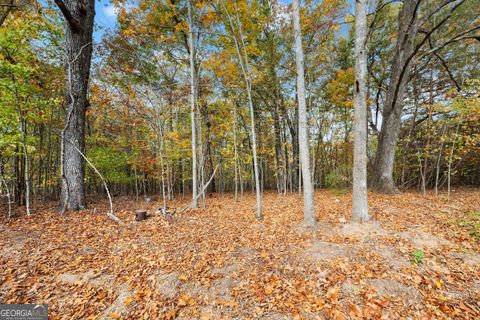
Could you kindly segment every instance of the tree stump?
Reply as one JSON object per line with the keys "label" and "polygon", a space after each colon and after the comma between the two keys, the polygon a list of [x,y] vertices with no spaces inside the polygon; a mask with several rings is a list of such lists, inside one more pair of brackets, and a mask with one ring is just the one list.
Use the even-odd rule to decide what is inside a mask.
{"label": "tree stump", "polygon": [[147,218],[147,214],[146,210],[142,210],[144,209],[140,210],[137,210],[135,213],[135,220],[138,221],[142,221],[146,219]]}

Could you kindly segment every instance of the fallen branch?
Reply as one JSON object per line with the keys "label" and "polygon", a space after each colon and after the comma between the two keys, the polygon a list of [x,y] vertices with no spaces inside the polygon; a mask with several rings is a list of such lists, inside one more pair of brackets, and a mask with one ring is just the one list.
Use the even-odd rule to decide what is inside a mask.
{"label": "fallen branch", "polygon": [[[204,185],[202,189],[193,200],[192,203],[199,198],[209,185],[213,179],[215,175],[216,171],[218,167],[218,164],[217,164],[210,178],[205,185]],[[179,210],[178,209],[178,214],[180,214],[188,210],[189,209],[191,209],[191,203],[183,208]]]}
{"label": "fallen branch", "polygon": [[65,141],[68,141],[76,150],[92,168],[95,172],[100,178],[103,183],[105,189],[109,200],[110,210],[107,214],[107,216],[117,223],[122,223],[122,221],[114,214],[112,198],[106,182],[103,176],[93,164],[71,141],[67,140]]}

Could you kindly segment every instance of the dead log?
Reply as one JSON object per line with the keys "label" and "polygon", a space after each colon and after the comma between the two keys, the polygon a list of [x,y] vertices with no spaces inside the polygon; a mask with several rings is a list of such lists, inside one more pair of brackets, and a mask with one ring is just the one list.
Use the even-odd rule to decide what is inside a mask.
{"label": "dead log", "polygon": [[137,210],[135,213],[135,221],[142,221],[146,219],[147,218],[147,214],[146,210],[142,210],[144,209],[141,210]]}
{"label": "dead log", "polygon": [[147,197],[143,200],[147,203],[157,202],[159,200],[155,197]]}

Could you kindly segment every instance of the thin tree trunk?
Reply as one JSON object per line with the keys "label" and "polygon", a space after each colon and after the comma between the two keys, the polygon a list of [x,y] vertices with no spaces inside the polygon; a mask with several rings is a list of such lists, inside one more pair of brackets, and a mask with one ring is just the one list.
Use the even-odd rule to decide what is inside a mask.
{"label": "thin tree trunk", "polygon": [[139,200],[139,191],[138,180],[137,167],[136,160],[135,158],[134,168],[134,172],[135,188],[136,202],[140,201]]}
{"label": "thin tree trunk", "polygon": [[443,126],[441,138],[440,136],[441,144],[441,146],[439,152],[437,160],[436,169],[435,188],[435,195],[438,196],[438,188],[440,173],[440,165],[443,149],[444,145],[443,136],[445,135],[446,129],[446,121]]}
{"label": "thin tree trunk", "polygon": [[193,23],[192,8],[191,1],[189,0],[187,2],[188,14],[189,38],[189,48],[190,70],[191,101],[191,110],[190,114],[191,118],[192,142],[192,199],[191,208],[198,208],[198,201],[197,192],[198,185],[197,178],[198,174],[197,165],[197,144],[196,123],[195,119],[196,99],[196,86],[195,63],[195,55],[194,36]]}
{"label": "thin tree trunk", "polygon": [[448,197],[450,197],[451,191],[451,168],[453,161],[453,157],[456,141],[457,140],[460,123],[460,120],[457,124],[455,132],[454,139],[452,146],[452,147],[449,158],[448,167],[448,172],[447,176],[448,182]]}
{"label": "thin tree trunk", "polygon": [[[425,197],[426,194],[425,183],[425,177],[424,166],[422,163],[422,159],[420,154],[419,157],[418,156],[419,163],[419,167],[421,183],[421,189],[422,193]],[[419,152],[420,153],[420,149]]]}
{"label": "thin tree trunk", "polygon": [[232,32],[235,44],[237,54],[240,64],[247,91],[248,100],[250,112],[250,122],[252,146],[255,183],[256,197],[257,203],[256,216],[259,221],[263,218],[262,213],[262,197],[261,192],[259,170],[258,166],[257,149],[254,108],[251,90],[251,69],[248,60],[248,55],[246,51],[245,43],[243,41],[243,36],[240,23],[238,27],[239,36],[243,50],[243,55],[240,49],[240,44],[236,34],[232,18],[222,0],[222,4],[225,10]]}
{"label": "thin tree trunk", "polygon": [[234,116],[233,123],[234,121],[233,128],[234,158],[234,180],[235,188],[234,186],[235,192],[235,201],[238,201],[238,164],[237,143],[237,114],[237,107],[236,102],[235,100],[234,107]]}
{"label": "thin tree trunk", "polygon": [[0,156],[0,175],[1,181],[5,188],[6,192],[7,199],[8,203],[8,218],[10,219],[12,215],[12,210],[11,203],[12,205],[10,190],[4,176],[4,167],[3,158],[2,160]]}
{"label": "thin tree trunk", "polygon": [[[426,178],[428,172],[429,155],[431,140],[431,126],[433,121],[432,117],[433,97],[433,64],[431,67],[429,85],[429,104],[427,125],[427,141],[424,154],[424,165],[423,172],[425,176]],[[426,193],[426,187],[427,179],[425,178],[426,179],[422,179],[422,186],[421,186],[424,196]]]}
{"label": "thin tree trunk", "polygon": [[307,112],[306,107],[304,69],[304,60],[302,42],[302,37],[300,19],[300,0],[292,0],[293,8],[294,36],[297,77],[298,115],[299,115],[299,149],[302,172],[303,191],[304,201],[304,217],[303,221],[304,225],[311,227],[316,224],[314,202],[314,193],[310,168],[310,160],[308,136]]}
{"label": "thin tree trunk", "polygon": [[[200,190],[204,190],[202,192],[202,207],[205,208],[206,204],[205,191],[206,190],[202,188],[205,183],[205,164],[206,154],[204,153],[203,146],[203,136],[202,129],[201,116],[198,103],[198,97],[196,100],[196,112],[197,112],[196,116],[197,116],[196,120],[197,126],[197,139],[198,153],[200,156],[200,173]],[[197,84],[196,88],[198,88],[198,82],[196,82]]]}
{"label": "thin tree trunk", "polygon": [[402,165],[402,171],[401,180],[402,186],[405,182],[406,169],[407,161],[407,157],[409,149],[410,149],[412,137],[415,127],[419,104],[419,96],[416,78],[417,80],[417,71],[415,71],[412,82],[413,90],[413,95],[414,111],[411,122],[408,135],[407,144],[405,148]]}
{"label": "thin tree trunk", "polygon": [[[95,166],[89,160],[81,151],[81,150],[75,147],[75,149],[90,166],[99,177],[101,180],[104,186],[109,202],[110,209],[108,213],[107,212],[107,216],[119,224],[121,221],[114,213],[112,198],[107,184],[106,181],[103,176]],[[68,141],[66,142],[70,143],[72,142]]]}
{"label": "thin tree trunk", "polygon": [[367,142],[367,121],[366,88],[367,64],[366,39],[367,33],[366,4],[366,0],[356,0],[355,5],[355,79],[354,102],[354,145],[353,178],[352,211],[352,220],[358,222],[364,222],[369,220],[368,205],[367,182],[367,154],[366,150]]}
{"label": "thin tree trunk", "polygon": [[29,165],[29,157],[27,149],[26,140],[26,125],[22,123],[22,142],[24,158],[24,167],[25,165],[24,173],[25,193],[25,197],[26,215],[28,216],[31,214],[30,209],[30,186]]}
{"label": "thin tree trunk", "polygon": [[160,143],[160,158],[162,187],[162,194],[163,208],[162,206],[163,214],[167,212],[166,196],[165,187],[165,178],[164,149],[164,137],[163,133],[161,129],[161,125],[159,122],[160,136],[159,135]]}

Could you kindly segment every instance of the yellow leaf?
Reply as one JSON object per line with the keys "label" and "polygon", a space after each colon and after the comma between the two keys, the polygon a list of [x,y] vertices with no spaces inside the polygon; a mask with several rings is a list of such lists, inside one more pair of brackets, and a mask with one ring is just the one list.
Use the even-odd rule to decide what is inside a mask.
{"label": "yellow leaf", "polygon": [[234,308],[238,308],[239,306],[238,302],[234,300],[230,300],[232,301],[228,301],[230,302],[228,303],[230,307]]}
{"label": "yellow leaf", "polygon": [[110,313],[110,318],[113,319],[120,319],[121,317],[121,315],[116,313],[112,313],[111,315]]}
{"label": "yellow leaf", "polygon": [[128,306],[130,305],[132,301],[132,297],[129,297],[125,299],[124,302],[125,305]]}

